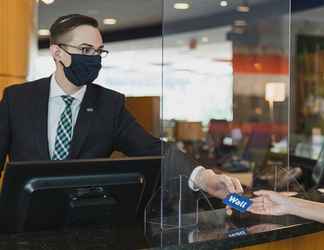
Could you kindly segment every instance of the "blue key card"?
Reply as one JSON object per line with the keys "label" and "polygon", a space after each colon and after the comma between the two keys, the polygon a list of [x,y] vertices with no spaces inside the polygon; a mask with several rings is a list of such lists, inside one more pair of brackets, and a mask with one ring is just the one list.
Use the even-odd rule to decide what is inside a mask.
{"label": "blue key card", "polygon": [[230,193],[223,201],[223,203],[234,209],[239,211],[243,213],[244,211],[245,213],[247,209],[251,204],[252,203],[250,199],[244,196],[239,195],[235,193]]}

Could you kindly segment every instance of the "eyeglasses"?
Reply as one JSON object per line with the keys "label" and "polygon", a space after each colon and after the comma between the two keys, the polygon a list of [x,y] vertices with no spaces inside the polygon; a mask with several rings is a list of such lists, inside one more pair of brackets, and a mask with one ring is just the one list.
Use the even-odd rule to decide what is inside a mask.
{"label": "eyeglasses", "polygon": [[97,49],[94,48],[94,47],[86,45],[82,45],[76,46],[68,44],[61,43],[57,45],[60,47],[62,47],[61,46],[74,48],[80,50],[82,55],[88,55],[90,56],[99,55],[103,58],[107,56],[109,53],[109,51],[101,48]]}

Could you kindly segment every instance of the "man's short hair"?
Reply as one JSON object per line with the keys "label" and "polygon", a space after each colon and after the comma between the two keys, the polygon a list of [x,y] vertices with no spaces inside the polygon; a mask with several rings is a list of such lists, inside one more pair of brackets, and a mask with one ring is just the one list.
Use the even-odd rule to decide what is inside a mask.
{"label": "man's short hair", "polygon": [[84,25],[89,25],[93,27],[98,28],[99,25],[97,20],[94,18],[87,16],[79,14],[72,14],[60,17],[54,22],[50,28],[50,44],[57,44],[63,41],[59,40],[65,35],[79,26]]}

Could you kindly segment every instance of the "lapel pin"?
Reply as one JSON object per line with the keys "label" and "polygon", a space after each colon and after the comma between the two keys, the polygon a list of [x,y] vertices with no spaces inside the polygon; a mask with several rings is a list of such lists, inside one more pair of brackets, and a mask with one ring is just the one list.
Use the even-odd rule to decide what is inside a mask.
{"label": "lapel pin", "polygon": [[92,108],[86,108],[86,111],[89,112],[93,112],[95,110]]}

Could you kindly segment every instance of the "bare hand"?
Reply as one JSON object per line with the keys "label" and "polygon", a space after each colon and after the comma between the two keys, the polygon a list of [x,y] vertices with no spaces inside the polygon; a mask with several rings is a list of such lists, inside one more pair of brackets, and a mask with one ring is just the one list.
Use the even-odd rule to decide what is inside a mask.
{"label": "bare hand", "polygon": [[254,192],[254,194],[258,196],[258,197],[251,199],[252,200],[252,204],[248,209],[248,211],[256,214],[269,215],[284,215],[289,213],[290,206],[291,206],[290,202],[289,197],[279,193],[271,191],[262,190]]}
{"label": "bare hand", "polygon": [[218,175],[214,173],[215,172],[209,169],[207,169],[201,172],[199,178],[203,191],[204,190],[205,191],[212,196],[219,197],[217,198],[223,199],[230,193],[242,193],[243,189],[238,179],[237,178],[233,178],[222,174],[223,175]]}

